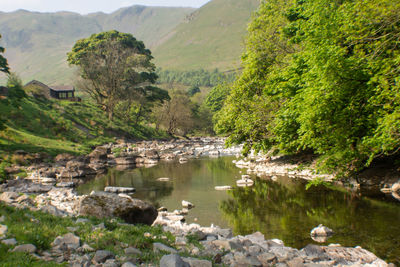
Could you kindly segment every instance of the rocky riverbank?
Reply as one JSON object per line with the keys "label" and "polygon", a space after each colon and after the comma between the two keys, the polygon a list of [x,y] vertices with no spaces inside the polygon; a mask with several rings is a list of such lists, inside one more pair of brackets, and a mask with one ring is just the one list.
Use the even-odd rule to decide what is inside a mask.
{"label": "rocky riverbank", "polygon": [[274,180],[277,176],[288,176],[294,178],[301,178],[307,180],[320,179],[327,182],[332,182],[338,185],[346,187],[350,190],[368,194],[372,193],[376,195],[381,192],[400,201],[400,172],[392,166],[383,165],[374,166],[352,177],[346,177],[346,179],[335,179],[335,175],[320,174],[316,174],[313,168],[306,167],[302,164],[312,164],[312,157],[295,157],[282,156],[270,157],[263,155],[252,155],[245,159],[235,160],[234,163],[238,168],[245,169],[248,174],[254,174],[260,177],[269,178]]}
{"label": "rocky riverbank", "polygon": [[[245,236],[233,236],[231,229],[222,229],[217,226],[204,227],[197,224],[188,224],[183,221],[190,205],[186,203],[182,209],[170,212],[164,210],[156,211],[154,207],[118,190],[114,193],[94,192],[89,195],[78,196],[72,186],[87,175],[100,173],[111,167],[118,166],[122,168],[156,164],[161,160],[178,160],[183,163],[190,158],[202,156],[234,155],[239,152],[240,148],[227,149],[223,148],[223,139],[205,138],[188,141],[162,142],[144,142],[111,144],[95,148],[89,156],[74,157],[70,155],[60,155],[51,163],[41,162],[27,168],[29,179],[14,179],[0,186],[0,200],[10,206],[35,212],[44,212],[73,221],[77,226],[69,226],[68,233],[53,238],[50,249],[38,249],[32,244],[25,244],[5,231],[2,236],[4,242],[11,250],[24,251],[41,260],[67,263],[73,266],[226,266],[374,266],[389,266],[385,262],[361,247],[347,248],[337,245],[323,246],[309,245],[300,250],[284,246],[281,240],[266,240],[260,232]],[[88,243],[82,242],[89,234],[83,234],[83,228],[92,232],[102,238],[121,228],[130,227],[128,223],[142,223],[162,227],[164,234],[157,236],[146,231],[143,235],[149,243],[145,246],[146,252],[140,246],[121,241],[112,243],[114,251],[107,250],[106,244],[93,247],[100,242]],[[86,219],[76,218],[82,216],[89,216],[119,218],[126,222],[114,225],[111,220],[106,222],[115,226],[110,228],[103,224],[96,225]],[[269,162],[258,159],[247,162],[241,161],[236,162],[254,172],[261,173],[262,165]],[[169,232],[173,235],[173,242],[158,242],[165,239]],[[275,168],[275,175],[284,174],[276,166],[270,165]],[[287,172],[293,166],[287,165]],[[290,175],[300,175],[296,172]]]}

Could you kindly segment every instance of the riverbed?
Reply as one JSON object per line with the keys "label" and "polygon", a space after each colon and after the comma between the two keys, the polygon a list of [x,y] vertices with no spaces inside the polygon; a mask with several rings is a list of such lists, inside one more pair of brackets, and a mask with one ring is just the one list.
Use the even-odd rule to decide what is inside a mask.
{"label": "riverbed", "polygon": [[[101,191],[107,186],[136,187],[135,197],[151,202],[158,207],[163,206],[171,211],[182,208],[181,200],[191,201],[195,206],[186,217],[187,222],[195,222],[204,226],[215,225],[232,228],[235,234],[245,235],[258,231],[262,232],[267,239],[276,238],[283,240],[286,246],[301,248],[311,243],[322,244],[338,243],[344,246],[362,246],[388,262],[400,263],[400,203],[362,196],[357,193],[351,193],[339,187],[321,186],[305,189],[306,182],[302,179],[296,179],[285,176],[256,178],[252,176],[256,183],[252,188],[235,188],[236,180],[240,179],[243,170],[238,169],[232,162],[235,157],[221,157],[219,158],[209,158],[191,159],[186,163],[182,164],[177,161],[163,162],[148,168],[144,167],[124,170],[110,169],[107,174],[96,177],[78,188],[79,194],[88,194],[92,191]],[[323,224],[334,230],[335,234],[324,243],[318,243],[310,238],[310,230],[319,224]],[[216,191],[214,186],[235,186],[232,191]],[[169,178],[162,181],[158,178]]]}

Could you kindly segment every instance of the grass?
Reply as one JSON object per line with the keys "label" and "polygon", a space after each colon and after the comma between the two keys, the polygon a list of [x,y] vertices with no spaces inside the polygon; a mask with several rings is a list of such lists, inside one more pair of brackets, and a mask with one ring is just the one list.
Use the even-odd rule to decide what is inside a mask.
{"label": "grass", "polygon": [[[175,239],[171,233],[163,232],[162,227],[154,227],[143,225],[134,225],[122,224],[118,219],[106,219],[88,218],[89,222],[75,224],[76,218],[64,218],[58,217],[45,213],[24,209],[22,210],[13,208],[0,203],[0,215],[5,217],[3,224],[8,226],[7,238],[15,238],[19,244],[32,244],[36,246],[40,253],[51,248],[51,244],[57,236],[63,235],[70,232],[66,227],[77,227],[75,234],[81,238],[81,244],[86,243],[93,248],[97,250],[107,250],[111,251],[117,255],[124,256],[124,247],[128,246],[138,248],[143,254],[138,258],[142,262],[158,262],[164,253],[156,254],[153,251],[153,243],[158,242],[162,243],[168,246],[173,247]],[[0,258],[1,266],[59,266],[54,264],[40,265],[45,263],[36,260],[28,255],[19,253],[9,253],[8,251],[11,247],[0,245]],[[95,226],[101,223],[105,224],[105,228],[96,228]]]}
{"label": "grass", "polygon": [[210,70],[217,68],[223,71],[235,69],[239,67],[241,56],[244,46],[244,41],[246,36],[247,24],[250,20],[252,12],[256,10],[259,4],[258,0],[215,0],[208,3],[196,11],[191,16],[185,23],[181,23],[175,30],[172,36],[162,44],[156,47],[153,52],[155,59],[156,65],[165,69],[178,70],[195,70],[200,68]]}
{"label": "grass", "polygon": [[11,154],[17,150],[22,150],[33,153],[44,152],[52,156],[62,153],[81,154],[87,153],[94,147],[98,145],[110,142],[114,142],[116,138],[124,138],[145,140],[155,138],[167,138],[165,134],[143,125],[128,125],[117,118],[113,122],[109,121],[105,113],[89,101],[75,102],[40,99],[28,97],[20,101],[19,106],[6,99],[0,100],[0,115],[1,113],[6,126],[0,133],[0,154],[4,155]]}

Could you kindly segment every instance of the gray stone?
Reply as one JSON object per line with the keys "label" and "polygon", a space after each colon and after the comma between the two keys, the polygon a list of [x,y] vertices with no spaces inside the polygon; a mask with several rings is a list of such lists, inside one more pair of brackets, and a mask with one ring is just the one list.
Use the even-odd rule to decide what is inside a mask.
{"label": "gray stone", "polygon": [[326,260],[330,258],[325,254],[325,250],[321,247],[316,245],[310,244],[309,244],[300,251],[304,252],[308,257],[315,258],[321,260]]}
{"label": "gray stone", "polygon": [[151,225],[157,217],[158,213],[156,209],[151,205],[138,199],[123,197],[114,194],[102,192],[96,192],[88,196],[84,196],[80,201],[78,210],[80,215],[93,216],[100,218],[109,217],[118,217],[124,220],[128,223],[137,224],[139,223],[144,224]]}
{"label": "gray stone", "polygon": [[297,257],[287,262],[287,265],[290,267],[303,267],[304,265],[304,261],[301,257]]}
{"label": "gray stone", "polygon": [[81,223],[86,223],[90,222],[90,220],[83,218],[78,218],[75,223],[78,223],[76,224]]}
{"label": "gray stone", "polygon": [[57,183],[56,186],[57,187],[66,188],[70,188],[75,187],[75,183],[73,182],[59,182],[61,183]]}
{"label": "gray stone", "polygon": [[194,208],[194,204],[192,204],[192,203],[188,201],[182,200],[182,205],[184,208],[188,208],[189,209]]}
{"label": "gray stone", "polygon": [[0,225],[0,236],[5,236],[8,231],[8,227],[5,225]]}
{"label": "gray stone", "polygon": [[333,230],[321,224],[319,226],[314,228],[311,232],[311,236],[321,236],[325,237],[333,235]]}
{"label": "gray stone", "polygon": [[177,251],[176,250],[161,243],[153,243],[153,250],[154,252],[158,252],[162,251],[172,253],[177,253]]}
{"label": "gray stone", "polygon": [[14,192],[5,192],[0,195],[0,201],[6,202],[7,203],[11,203],[15,201],[15,199],[19,197],[19,194],[18,194]]}
{"label": "gray stone", "polygon": [[190,265],[182,260],[182,258],[176,254],[172,254],[168,255],[164,255],[161,259],[160,263],[160,267],[190,267]]}
{"label": "gray stone", "polygon": [[130,262],[127,262],[125,263],[120,267],[138,267],[136,265]]}
{"label": "gray stone", "polygon": [[109,259],[113,259],[115,256],[112,252],[104,250],[97,250],[93,258],[93,261],[96,263],[103,263],[107,260]]}
{"label": "gray stone", "polygon": [[223,237],[224,238],[231,238],[233,237],[232,230],[230,229],[220,229],[215,233],[218,235]]}
{"label": "gray stone", "polygon": [[136,189],[135,188],[125,187],[115,187],[107,186],[109,187],[105,187],[104,190],[105,192],[114,193],[132,193],[136,191]]}
{"label": "gray stone", "polygon": [[141,251],[137,249],[132,247],[129,247],[124,250],[124,251],[126,255],[141,255],[142,253]]}
{"label": "gray stone", "polygon": [[54,206],[50,205],[47,205],[42,207],[41,206],[40,211],[51,214],[55,216],[60,216],[60,217],[65,215],[67,214],[63,211],[59,209]]}
{"label": "gray stone", "polygon": [[2,243],[9,246],[13,246],[17,244],[17,242],[15,238],[10,238],[12,239],[6,239],[1,241],[1,243]]}
{"label": "gray stone", "polygon": [[3,215],[1,216],[0,217],[0,223],[4,222],[5,220],[5,216]]}
{"label": "gray stone", "polygon": [[212,262],[205,260],[201,260],[193,258],[183,258],[183,261],[189,264],[190,267],[212,267]]}
{"label": "gray stone", "polygon": [[273,253],[265,252],[267,253],[263,253],[257,256],[258,260],[264,265],[268,266],[272,264],[271,263],[276,261],[277,258],[276,257]]}
{"label": "gray stone", "polygon": [[107,259],[105,263],[103,263],[102,267],[119,267],[119,265],[117,261],[113,259]]}
{"label": "gray stone", "polygon": [[12,251],[15,252],[22,252],[33,253],[37,251],[35,250],[37,250],[35,246],[31,244],[23,244],[25,245],[20,245],[15,247]]}
{"label": "gray stone", "polygon": [[65,245],[67,248],[68,249],[76,250],[80,245],[80,238],[71,233],[68,233],[63,236],[60,236],[56,237],[56,238],[52,244],[52,246],[60,246]]}

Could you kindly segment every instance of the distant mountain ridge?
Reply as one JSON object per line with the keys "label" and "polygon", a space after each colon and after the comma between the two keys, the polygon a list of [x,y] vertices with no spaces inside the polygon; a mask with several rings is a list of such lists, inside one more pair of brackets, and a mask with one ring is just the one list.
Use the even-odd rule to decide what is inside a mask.
{"label": "distant mountain ridge", "polygon": [[[259,0],[213,0],[198,9],[191,8],[134,6],[120,9],[110,14],[99,12],[86,15],[70,12],[43,13],[20,10],[9,13],[0,12],[0,33],[2,37],[0,45],[6,48],[5,56],[8,60],[11,70],[18,73],[26,83],[34,78],[51,85],[72,84],[75,69],[68,66],[66,60],[66,53],[70,51],[75,42],[92,34],[114,29],[132,34],[154,52],[156,66],[178,70],[213,69],[228,70],[238,67],[246,33],[246,29],[252,13],[259,6]],[[4,82],[4,74],[0,79],[0,84]]]}
{"label": "distant mountain ridge", "polygon": [[110,14],[96,13],[86,15],[70,12],[44,13],[21,10],[9,13],[0,12],[0,23],[1,45],[6,48],[5,56],[8,60],[11,70],[21,75],[25,82],[34,79],[40,80],[51,84],[70,83],[75,71],[67,66],[66,54],[72,47],[77,40],[90,36],[91,34],[113,29],[134,34],[137,39],[144,41],[147,47],[152,48],[152,44],[156,42],[160,37],[167,34],[189,14],[195,10],[194,8],[158,7],[134,6],[120,9]]}

